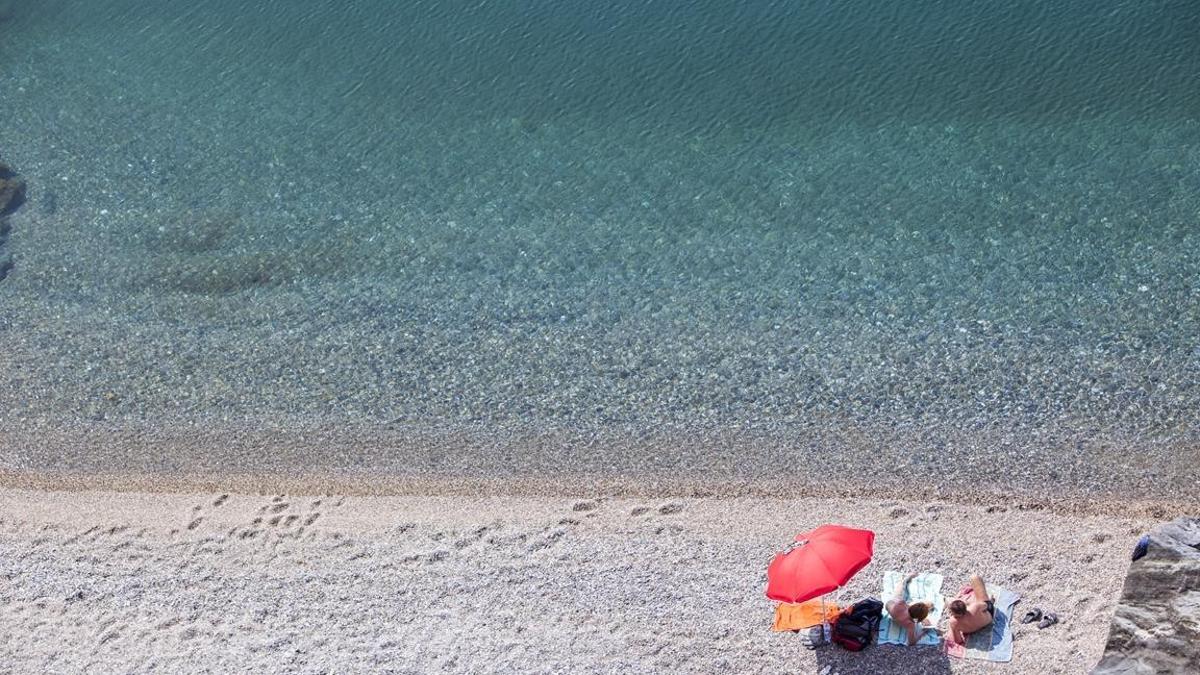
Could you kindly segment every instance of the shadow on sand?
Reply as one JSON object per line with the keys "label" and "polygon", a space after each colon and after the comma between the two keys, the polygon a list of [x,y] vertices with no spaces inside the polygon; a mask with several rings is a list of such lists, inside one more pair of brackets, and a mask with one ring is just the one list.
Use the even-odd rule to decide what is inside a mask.
{"label": "shadow on sand", "polygon": [[825,645],[815,650],[817,663],[816,674],[821,675],[856,675],[868,673],[920,673],[924,675],[942,675],[951,673],[950,660],[941,648],[928,646],[908,647],[893,645],[872,645],[859,652],[852,652],[833,645]]}

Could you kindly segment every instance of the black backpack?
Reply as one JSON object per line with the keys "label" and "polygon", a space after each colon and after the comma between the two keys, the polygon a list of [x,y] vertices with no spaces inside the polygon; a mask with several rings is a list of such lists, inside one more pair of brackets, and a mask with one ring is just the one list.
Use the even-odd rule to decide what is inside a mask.
{"label": "black backpack", "polygon": [[871,644],[880,622],[883,604],[880,600],[873,598],[864,598],[839,615],[834,622],[831,633],[831,641],[850,651],[859,651]]}

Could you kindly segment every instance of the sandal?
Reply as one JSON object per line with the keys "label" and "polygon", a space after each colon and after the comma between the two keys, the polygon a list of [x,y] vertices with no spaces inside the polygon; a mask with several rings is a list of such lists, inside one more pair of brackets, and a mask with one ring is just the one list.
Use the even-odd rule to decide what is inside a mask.
{"label": "sandal", "polygon": [[1038,624],[1038,629],[1044,629],[1050,627],[1058,622],[1058,618],[1056,614],[1052,612],[1046,613]]}
{"label": "sandal", "polygon": [[1037,608],[1033,608],[1025,614],[1021,620],[1021,624],[1029,624],[1038,621],[1042,619],[1042,614],[1041,610]]}

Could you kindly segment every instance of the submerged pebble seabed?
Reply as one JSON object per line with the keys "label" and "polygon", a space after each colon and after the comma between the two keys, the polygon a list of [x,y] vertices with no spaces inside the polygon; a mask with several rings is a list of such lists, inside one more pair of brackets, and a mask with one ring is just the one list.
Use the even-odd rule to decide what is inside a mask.
{"label": "submerged pebble seabed", "polygon": [[[30,43],[0,46],[6,58],[22,49],[39,57],[12,62],[3,75],[2,156],[26,177],[30,201],[11,220],[12,271],[0,285],[0,400],[10,435],[0,465],[23,470],[76,465],[77,459],[17,444],[45,431],[270,424],[286,429],[435,430],[446,438],[469,429],[480,467],[490,463],[488,435],[511,451],[513,433],[609,439],[629,453],[668,446],[671,434],[705,441],[673,453],[654,466],[745,474],[760,460],[787,459],[780,471],[808,472],[795,457],[844,451],[857,433],[866,472],[874,443],[903,442],[876,457],[881,471],[898,456],[919,458],[923,472],[959,472],[943,462],[1003,464],[1033,456],[1032,472],[1081,487],[1157,484],[1164,493],[1196,483],[1200,390],[1200,122],[1187,116],[955,119],[767,125],[760,129],[654,130],[574,117],[496,116],[424,123],[384,107],[315,96],[300,113],[285,104],[292,82],[258,83],[255,96],[192,97],[156,77],[128,83],[122,74],[137,54],[117,51],[89,67],[30,33]],[[340,467],[411,466],[347,444],[345,454],[321,460]],[[587,469],[637,469],[646,459],[607,456],[564,460]],[[190,463],[114,455],[106,466],[133,470]],[[758,451],[718,442],[732,430],[754,438]]]}

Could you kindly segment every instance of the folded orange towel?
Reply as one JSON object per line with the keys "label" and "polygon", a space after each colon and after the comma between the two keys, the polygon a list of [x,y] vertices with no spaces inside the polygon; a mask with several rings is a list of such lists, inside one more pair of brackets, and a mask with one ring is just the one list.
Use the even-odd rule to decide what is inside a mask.
{"label": "folded orange towel", "polygon": [[[822,603],[820,599],[815,599],[796,604],[781,603],[776,606],[774,622],[772,628],[776,632],[799,630],[816,626],[822,623]],[[839,607],[834,602],[824,602],[824,620],[831,623],[839,612]]]}

